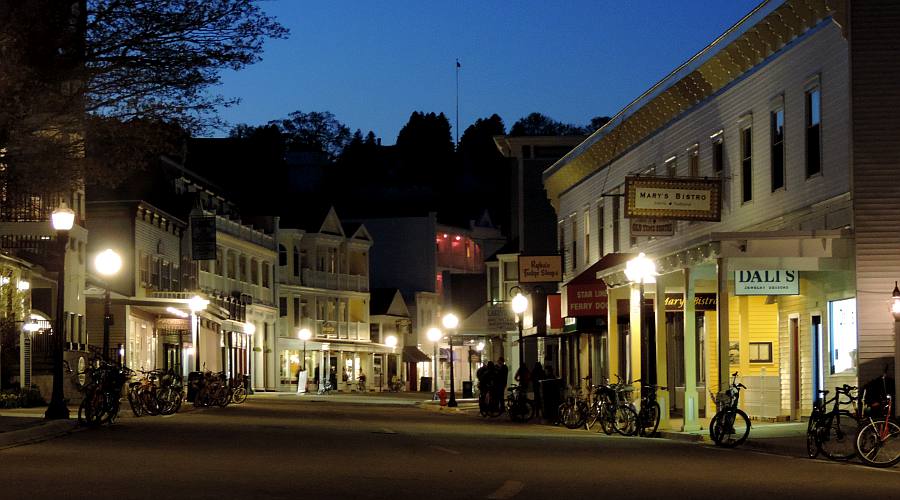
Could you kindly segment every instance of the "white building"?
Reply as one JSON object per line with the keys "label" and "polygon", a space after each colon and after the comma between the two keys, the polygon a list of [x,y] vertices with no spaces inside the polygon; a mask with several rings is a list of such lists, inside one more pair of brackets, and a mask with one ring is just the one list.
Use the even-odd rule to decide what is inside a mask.
{"label": "white building", "polygon": [[[898,100],[896,85],[873,94],[867,84],[897,72],[898,7],[882,3],[766,1],[719,38],[642,95],[544,173],[545,186],[558,215],[559,242],[568,281],[609,253],[648,254],[657,265],[656,284],[646,284],[644,298],[654,305],[641,313],[639,287],[626,279],[622,263],[595,272],[609,287],[607,330],[598,334],[606,351],[601,357],[582,352],[582,364],[603,359],[609,373],[632,379],[653,379],[675,391],[659,391],[666,408],[684,414],[686,428],[696,427],[698,414],[710,392],[721,388],[732,371],[739,371],[749,390],[742,402],[753,416],[797,418],[809,414],[817,389],[868,382],[893,362],[895,344],[888,304],[894,280],[900,275],[898,224],[900,211],[896,138],[887,133],[897,119],[876,111]],[[668,235],[640,236],[626,214],[686,217],[688,213],[654,209],[637,192],[672,195],[688,187],[711,198],[710,211],[715,211],[718,196],[708,180],[721,181],[721,213],[712,220],[676,220]],[[708,293],[715,306],[702,312],[696,298]],[[634,192],[625,193],[628,176],[639,176]],[[778,283],[745,285],[747,275]],[[869,33],[855,44],[855,33]],[[678,181],[698,181],[692,188]]]}

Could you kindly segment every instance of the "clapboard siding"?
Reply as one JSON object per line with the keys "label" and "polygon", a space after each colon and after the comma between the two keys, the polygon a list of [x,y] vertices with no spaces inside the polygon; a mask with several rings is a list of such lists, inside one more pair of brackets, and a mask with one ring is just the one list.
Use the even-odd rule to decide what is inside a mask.
{"label": "clapboard siding", "polygon": [[[848,47],[839,27],[828,20],[793,42],[719,92],[688,111],[610,164],[561,195],[558,216],[561,220],[574,214],[578,221],[576,232],[565,237],[579,248],[578,271],[612,250],[612,203],[621,203],[621,199],[601,195],[621,188],[627,175],[643,172],[653,164],[658,174],[663,174],[665,160],[673,155],[677,157],[679,177],[688,174],[687,148],[699,144],[700,175],[712,176],[712,152],[710,136],[720,130],[724,131],[725,160],[723,217],[721,222],[698,223],[678,222],[675,237],[652,240],[640,237],[632,249],[626,220],[621,209],[620,251],[641,251],[657,253],[680,248],[686,242],[701,238],[714,231],[735,231],[751,229],[830,229],[828,221],[838,224],[846,223],[847,215],[827,218],[828,212],[800,216],[812,205],[849,192],[849,139],[847,134],[849,115]],[[823,152],[823,174],[805,179],[805,91],[810,81],[817,77],[821,81]],[[769,117],[773,101],[783,95],[785,114],[786,188],[772,193],[770,188]],[[739,119],[752,113],[753,137],[753,202],[740,204],[739,149]],[[598,205],[604,206],[604,248],[599,250],[597,231],[591,230],[591,262],[583,262],[583,207],[592,206],[591,219],[594,225]],[[844,205],[828,209],[833,212],[847,209]]]}
{"label": "clapboard siding", "polygon": [[852,166],[854,225],[856,237],[856,285],[859,292],[858,325],[859,343],[860,380],[864,382],[880,374],[886,364],[891,364],[894,351],[894,323],[887,306],[894,280],[900,279],[900,183],[900,141],[896,132],[900,127],[900,94],[897,87],[900,69],[900,2],[851,1],[850,5],[850,44],[852,87]]}

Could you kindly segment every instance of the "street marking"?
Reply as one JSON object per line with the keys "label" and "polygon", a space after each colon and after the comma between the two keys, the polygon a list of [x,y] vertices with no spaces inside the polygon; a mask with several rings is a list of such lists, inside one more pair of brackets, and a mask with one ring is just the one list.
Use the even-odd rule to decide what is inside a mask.
{"label": "street marking", "polygon": [[436,446],[432,445],[431,448],[440,451],[454,455],[459,455],[462,453],[461,452],[443,447],[439,446]]}
{"label": "street marking", "polygon": [[507,480],[500,488],[487,497],[489,499],[507,499],[512,497],[521,492],[525,484],[519,481]]}

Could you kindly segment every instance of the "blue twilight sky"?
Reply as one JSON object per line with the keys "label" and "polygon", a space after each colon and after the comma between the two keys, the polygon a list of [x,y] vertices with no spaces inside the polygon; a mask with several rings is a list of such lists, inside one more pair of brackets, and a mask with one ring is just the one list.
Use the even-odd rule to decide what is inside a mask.
{"label": "blue twilight sky", "polygon": [[230,124],[260,125],[294,111],[329,111],[352,129],[372,130],[387,144],[394,144],[398,132],[413,111],[444,112],[455,128],[455,60],[459,57],[459,134],[476,119],[498,113],[508,128],[518,119],[535,110],[565,123],[586,124],[593,116],[612,115],[709,43],[758,5],[761,0],[574,0],[553,2],[532,0],[431,1],[268,0],[261,5],[292,31],[289,39],[268,42],[262,61],[239,72],[227,72],[218,93],[243,99],[239,105],[220,113]]}

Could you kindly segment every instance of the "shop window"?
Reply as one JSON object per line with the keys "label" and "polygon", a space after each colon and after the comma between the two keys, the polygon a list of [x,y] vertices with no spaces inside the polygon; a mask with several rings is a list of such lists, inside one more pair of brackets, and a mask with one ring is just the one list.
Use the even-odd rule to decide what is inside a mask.
{"label": "shop window", "polygon": [[773,359],[773,346],[772,342],[749,342],[749,361],[752,363],[772,363]]}
{"label": "shop window", "polygon": [[856,298],[847,299],[829,302],[829,320],[830,330],[829,335],[830,341],[829,346],[831,365],[831,374],[852,374],[856,372],[857,362],[857,335],[856,312]]}

